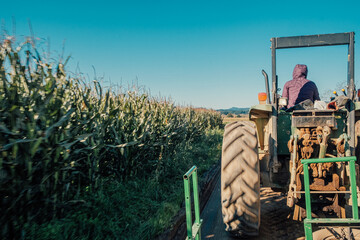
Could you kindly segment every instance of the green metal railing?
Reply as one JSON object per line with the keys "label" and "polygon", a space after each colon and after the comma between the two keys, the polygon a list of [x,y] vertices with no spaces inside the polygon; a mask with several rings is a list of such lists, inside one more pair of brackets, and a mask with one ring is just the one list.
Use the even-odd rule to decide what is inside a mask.
{"label": "green metal railing", "polygon": [[[306,219],[304,219],[304,225],[306,240],[313,240],[312,231],[312,224],[324,223],[327,224],[360,224],[359,216],[358,211],[358,204],[356,182],[356,178],[355,163],[356,159],[355,155],[350,157],[325,158],[315,159],[305,159],[301,160],[302,165],[303,163],[304,175],[305,198],[306,208]],[[309,174],[308,165],[312,163],[324,163],[326,162],[349,162],[350,174],[350,185],[352,204],[352,218],[312,218],[311,211],[311,202],[310,191]],[[321,191],[317,191],[316,193],[321,193]]]}
{"label": "green metal railing", "polygon": [[[183,176],[184,181],[185,199],[186,213],[187,235],[187,240],[201,240],[201,231],[202,219],[200,219],[200,207],[199,202],[198,185],[197,168],[198,167],[194,166]],[[190,177],[192,177],[193,181],[193,187],[194,203],[195,217],[195,221],[193,225],[192,222],[191,199],[190,182]]]}

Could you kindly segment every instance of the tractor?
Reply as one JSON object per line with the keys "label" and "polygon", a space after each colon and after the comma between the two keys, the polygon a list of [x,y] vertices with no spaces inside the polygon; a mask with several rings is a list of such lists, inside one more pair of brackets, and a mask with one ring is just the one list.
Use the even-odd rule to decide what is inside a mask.
{"label": "tractor", "polygon": [[[360,100],[354,84],[354,32],[271,38],[272,64],[272,88],[270,93],[268,76],[263,69],[266,93],[259,95],[259,104],[251,107],[249,111],[249,121],[239,121],[226,124],[223,139],[221,169],[221,198],[223,221],[225,225],[225,230],[236,236],[255,236],[259,234],[260,222],[260,186],[269,187],[275,191],[280,191],[287,194],[287,206],[291,208],[292,218],[299,221],[304,220],[307,239],[311,239],[311,223],[318,223],[330,224],[334,222],[348,227],[354,239],[360,239],[360,230],[355,228],[360,225],[358,210],[360,203],[359,187],[360,139]],[[347,86],[342,95],[325,103],[325,108],[315,108],[312,101],[305,104],[300,103],[289,109],[286,108],[288,99],[280,97],[276,69],[276,51],[281,49],[326,46],[348,45],[348,65]],[[327,239],[322,228],[316,239]],[[339,228],[333,228],[333,234],[341,234]],[[347,216],[349,207],[353,207],[352,216]]]}

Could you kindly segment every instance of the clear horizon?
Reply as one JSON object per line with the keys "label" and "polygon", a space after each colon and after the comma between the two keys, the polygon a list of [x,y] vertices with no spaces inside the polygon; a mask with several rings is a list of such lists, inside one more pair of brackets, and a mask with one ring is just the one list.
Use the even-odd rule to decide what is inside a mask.
{"label": "clear horizon", "polygon": [[[360,5],[359,1],[348,1],[340,3],[336,1],[303,1],[299,3],[256,1],[243,3],[239,1],[229,1],[225,3],[217,1],[158,1],[154,2],[140,1],[102,1],[63,1],[62,3],[34,1],[17,1],[17,6],[10,2],[3,2],[2,7],[7,10],[1,16],[3,28],[8,30],[9,34],[15,34],[19,39],[30,34],[27,20],[30,20],[36,37],[50,40],[51,57],[56,58],[61,54],[65,39],[65,55],[72,55],[67,69],[74,72],[77,67],[90,79],[94,77],[94,67],[98,76],[104,77],[104,84],[127,84],[136,81],[138,85],[143,86],[153,94],[169,97],[178,104],[217,109],[227,109],[233,107],[246,108],[257,103],[257,94],[266,90],[261,72],[262,68],[271,76],[271,63],[270,38],[277,37],[345,32],[355,31],[355,41],[360,37],[360,17],[357,11]],[[329,91],[338,90],[346,84],[347,58],[347,48],[343,46],[279,50],[277,57],[277,71],[279,78],[279,88],[282,88],[285,82],[291,79],[294,66],[298,63],[306,64],[309,69],[308,78],[316,83],[322,96],[326,96]],[[358,83],[357,70],[360,66],[359,57],[359,44],[355,42],[355,83]],[[15,18],[16,26],[12,25]]]}

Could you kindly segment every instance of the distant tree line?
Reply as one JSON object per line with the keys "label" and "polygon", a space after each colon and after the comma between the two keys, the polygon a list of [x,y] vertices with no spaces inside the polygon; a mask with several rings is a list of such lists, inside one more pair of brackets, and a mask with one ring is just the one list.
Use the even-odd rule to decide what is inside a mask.
{"label": "distant tree line", "polygon": [[216,111],[218,111],[223,115],[227,115],[227,117],[230,113],[233,116],[238,116],[242,114],[248,114],[249,110],[249,108],[238,108],[232,107],[234,108],[226,109],[220,109]]}

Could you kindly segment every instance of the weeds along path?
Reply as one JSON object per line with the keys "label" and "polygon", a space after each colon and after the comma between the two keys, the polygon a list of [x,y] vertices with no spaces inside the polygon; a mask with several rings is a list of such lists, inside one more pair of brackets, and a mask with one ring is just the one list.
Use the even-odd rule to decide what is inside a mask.
{"label": "weeds along path", "polygon": [[[269,188],[261,188],[261,221],[260,234],[258,237],[250,238],[244,238],[242,239],[262,240],[277,239],[284,240],[299,239],[304,239],[304,228],[302,222],[294,222],[290,216],[290,210],[286,205],[286,197],[280,193],[274,192]],[[204,239],[218,240],[237,239],[232,237],[224,230],[225,228],[222,219],[220,193],[220,180],[219,178],[210,198],[201,215],[202,220],[203,218],[202,237]]]}

